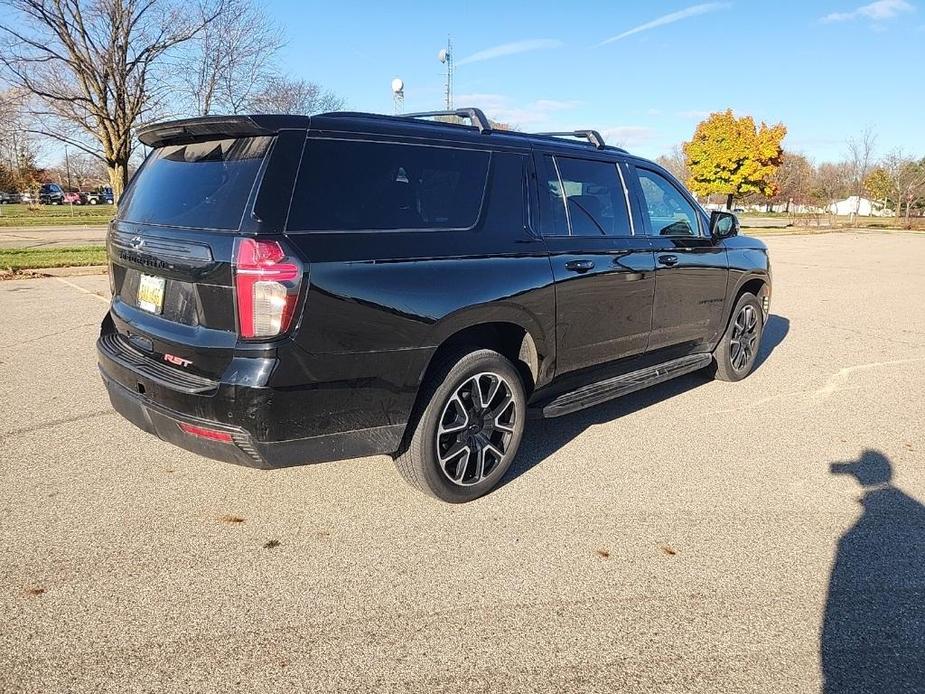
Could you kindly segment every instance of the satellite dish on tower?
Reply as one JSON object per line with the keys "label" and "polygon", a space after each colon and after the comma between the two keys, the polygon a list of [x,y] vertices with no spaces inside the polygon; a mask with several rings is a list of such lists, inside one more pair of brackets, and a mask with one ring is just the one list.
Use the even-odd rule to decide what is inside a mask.
{"label": "satellite dish on tower", "polygon": [[447,111],[453,110],[453,76],[454,62],[452,42],[451,37],[447,36],[447,44],[445,48],[440,49],[437,55],[439,61],[446,65],[445,105]]}
{"label": "satellite dish on tower", "polygon": [[404,106],[404,81],[400,78],[396,77],[391,82],[391,88],[393,95],[393,109],[395,114],[399,115],[403,112]]}

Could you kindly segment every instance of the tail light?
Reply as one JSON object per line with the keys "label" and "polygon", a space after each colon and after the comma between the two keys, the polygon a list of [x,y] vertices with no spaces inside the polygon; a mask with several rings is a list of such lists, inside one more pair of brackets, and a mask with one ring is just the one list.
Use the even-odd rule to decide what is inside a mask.
{"label": "tail light", "polygon": [[265,338],[277,336],[287,331],[290,326],[298,296],[303,271],[301,263],[296,259],[288,257],[278,241],[243,238],[238,240],[235,251],[234,276],[239,329],[239,335],[243,338]]}
{"label": "tail light", "polygon": [[232,435],[228,432],[198,426],[183,422],[179,422],[178,425],[181,430],[188,434],[210,440],[226,443],[231,443],[233,440]]}

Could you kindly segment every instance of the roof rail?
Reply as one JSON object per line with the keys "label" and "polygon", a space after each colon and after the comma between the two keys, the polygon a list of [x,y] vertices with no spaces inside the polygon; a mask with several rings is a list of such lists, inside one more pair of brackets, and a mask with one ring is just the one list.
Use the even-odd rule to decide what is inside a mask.
{"label": "roof rail", "polygon": [[481,133],[490,133],[492,129],[489,119],[485,115],[479,108],[462,108],[451,110],[420,112],[401,114],[405,117],[414,118],[438,116],[453,116],[468,119],[472,125],[477,127]]}
{"label": "roof rail", "polygon": [[586,139],[598,149],[604,149],[606,144],[601,134],[595,130],[577,130],[573,131],[566,131],[546,132],[534,133],[537,135],[563,137],[573,137],[582,139]]}

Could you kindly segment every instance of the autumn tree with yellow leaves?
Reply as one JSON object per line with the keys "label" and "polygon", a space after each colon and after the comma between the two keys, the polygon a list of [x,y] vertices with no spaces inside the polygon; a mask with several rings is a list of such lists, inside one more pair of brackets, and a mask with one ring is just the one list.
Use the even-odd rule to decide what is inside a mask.
{"label": "autumn tree with yellow leaves", "polygon": [[737,118],[730,108],[723,112],[712,114],[698,125],[692,140],[683,146],[689,169],[688,187],[697,195],[726,194],[727,208],[731,210],[734,198],[751,193],[759,193],[771,198],[776,192],[775,174],[781,162],[782,150],[781,143],[788,130],[782,123],[770,126],[762,122],[757,127],[751,116]]}

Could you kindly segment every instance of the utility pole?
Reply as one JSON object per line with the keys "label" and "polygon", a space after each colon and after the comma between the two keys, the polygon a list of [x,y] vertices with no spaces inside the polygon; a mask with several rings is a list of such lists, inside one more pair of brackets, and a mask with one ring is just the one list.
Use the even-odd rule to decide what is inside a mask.
{"label": "utility pole", "polygon": [[454,70],[453,65],[454,60],[451,36],[448,35],[446,48],[440,50],[438,54],[438,60],[446,65],[445,102],[445,108],[448,112],[453,110],[453,74]]}
{"label": "utility pole", "polygon": [[71,183],[71,175],[69,163],[69,159],[67,145],[66,143],[64,146],[66,166],[67,184],[68,192],[70,192],[72,188]]}

